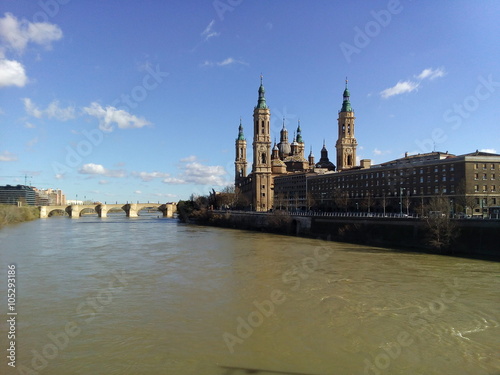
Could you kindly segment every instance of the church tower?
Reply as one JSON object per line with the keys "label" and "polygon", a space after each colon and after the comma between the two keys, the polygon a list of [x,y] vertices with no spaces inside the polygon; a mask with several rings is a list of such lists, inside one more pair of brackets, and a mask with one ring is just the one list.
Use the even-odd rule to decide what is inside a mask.
{"label": "church tower", "polygon": [[273,201],[272,190],[272,183],[270,125],[270,110],[266,104],[265,93],[261,74],[261,84],[258,91],[259,95],[258,102],[253,114],[254,122],[253,160],[252,181],[252,186],[253,196],[252,203],[255,211],[267,211],[271,209]]}
{"label": "church tower", "polygon": [[241,181],[247,176],[247,170],[246,147],[246,142],[243,131],[243,128],[240,117],[239,133],[235,143],[236,156],[235,161],[235,183],[236,185]]}
{"label": "church tower", "polygon": [[341,110],[339,111],[338,124],[338,138],[336,143],[337,155],[337,170],[344,170],[356,166],[356,152],[357,142],[355,138],[355,119],[353,110],[350,103],[350,94],[347,85],[347,78],[346,80],[346,86],[343,95],[343,102]]}

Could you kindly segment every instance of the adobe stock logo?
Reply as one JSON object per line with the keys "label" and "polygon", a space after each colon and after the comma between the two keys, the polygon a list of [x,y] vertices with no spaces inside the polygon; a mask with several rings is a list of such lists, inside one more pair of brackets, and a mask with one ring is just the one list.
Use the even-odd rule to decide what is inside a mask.
{"label": "adobe stock logo", "polygon": [[45,23],[49,21],[49,17],[52,18],[58,15],[60,9],[60,5],[64,5],[69,4],[70,0],[42,0],[37,3],[43,11],[36,12],[33,16],[33,21],[36,23]]}
{"label": "adobe stock logo", "polygon": [[354,27],[355,35],[353,41],[354,46],[343,41],[339,46],[347,62],[350,63],[352,54],[360,54],[362,50],[370,44],[372,40],[380,34],[382,30],[390,24],[393,15],[397,15],[403,10],[403,6],[401,5],[399,0],[390,0],[387,5],[387,9],[385,10],[376,11],[372,10],[370,13],[373,19],[367,22],[362,30],[359,26]]}
{"label": "adobe stock logo", "polygon": [[221,22],[222,21],[224,20],[224,14],[228,11],[232,12],[233,10],[243,2],[243,0],[214,0],[213,2],[213,6]]}

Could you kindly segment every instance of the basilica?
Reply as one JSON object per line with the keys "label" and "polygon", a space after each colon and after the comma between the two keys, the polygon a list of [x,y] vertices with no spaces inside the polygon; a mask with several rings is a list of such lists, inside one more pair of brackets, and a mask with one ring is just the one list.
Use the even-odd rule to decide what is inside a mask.
{"label": "basilica", "polygon": [[257,211],[268,211],[273,207],[274,193],[274,181],[276,177],[308,172],[317,173],[348,170],[356,167],[356,152],[357,142],[354,136],[355,131],[354,112],[350,103],[350,94],[346,84],[343,96],[343,101],[338,120],[338,138],[336,144],[337,156],[336,160],[337,166],[329,160],[325,142],[321,151],[321,158],[316,164],[312,148],[306,160],[305,155],[305,145],[299,120],[298,126],[290,143],[289,134],[284,121],[280,134],[280,140],[272,146],[270,130],[271,116],[270,110],[266,102],[265,91],[261,77],[261,82],[258,92],[258,101],[253,114],[253,160],[251,173],[247,174],[247,160],[246,156],[247,144],[240,119],[239,133],[235,145],[236,154],[235,165],[235,187],[238,192],[243,195],[250,204],[251,209]]}

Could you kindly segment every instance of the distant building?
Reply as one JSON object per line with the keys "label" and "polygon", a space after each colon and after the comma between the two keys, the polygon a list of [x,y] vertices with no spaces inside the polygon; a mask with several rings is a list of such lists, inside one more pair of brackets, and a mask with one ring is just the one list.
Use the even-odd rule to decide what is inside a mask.
{"label": "distant building", "polygon": [[30,205],[35,205],[36,202],[35,197],[35,192],[33,188],[28,186],[22,185],[11,186],[10,184],[5,186],[0,186],[0,204],[17,205],[21,206]]}
{"label": "distant building", "polygon": [[66,197],[61,190],[57,189],[40,189],[34,188],[36,195],[36,205],[41,205],[45,206],[54,205],[66,205]]}
{"label": "distant building", "polygon": [[336,166],[328,159],[328,152],[324,143],[319,161],[315,164],[312,149],[306,161],[304,157],[304,145],[300,121],[291,144],[288,140],[288,132],[284,123],[280,133],[280,142],[271,149],[270,130],[270,111],[267,105],[261,76],[258,102],[254,112],[253,157],[252,172],[247,176],[246,143],[240,119],[239,134],[236,142],[235,187],[254,211],[267,211],[273,208],[291,210],[344,210],[348,211],[418,213],[435,197],[446,198],[451,214],[466,211],[472,215],[486,215],[493,210],[497,213],[500,202],[500,155],[478,151],[458,156],[444,152],[433,152],[415,155],[406,155],[402,158],[375,165],[368,159],[360,160],[360,166],[356,162],[355,116],[350,101],[350,93],[346,84],[343,94],[343,102],[337,118]]}
{"label": "distant building", "polygon": [[364,168],[360,167],[339,173],[316,174],[307,178],[308,191],[316,206],[324,210],[376,211],[409,212],[418,212],[419,208],[428,203],[431,198],[438,196],[449,198],[451,213],[470,209],[470,214],[477,215],[487,214],[488,207],[500,205],[500,155],[476,151],[472,153],[458,156],[441,152],[434,152],[409,156]]}
{"label": "distant building", "polygon": [[80,200],[67,200],[66,203],[68,205],[83,205],[84,203],[84,201]]}

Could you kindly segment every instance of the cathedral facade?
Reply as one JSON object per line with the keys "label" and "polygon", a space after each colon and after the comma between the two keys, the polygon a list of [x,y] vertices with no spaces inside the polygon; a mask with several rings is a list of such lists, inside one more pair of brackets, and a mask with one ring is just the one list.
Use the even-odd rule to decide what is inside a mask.
{"label": "cathedral facade", "polygon": [[356,151],[357,143],[354,136],[355,126],[355,118],[350,102],[350,95],[347,85],[344,91],[342,108],[339,112],[338,123],[338,138],[336,143],[337,157],[337,167],[328,159],[328,152],[324,142],[320,161],[316,163],[311,149],[310,154],[305,159],[305,144],[303,139],[301,126],[299,121],[291,142],[283,118],[283,125],[281,130],[279,143],[274,142],[272,148],[270,129],[271,113],[266,101],[264,88],[261,75],[261,82],[258,92],[258,101],[253,113],[253,141],[252,146],[253,154],[252,171],[247,175],[247,167],[248,163],[246,157],[247,145],[240,119],[238,136],[235,143],[236,156],[235,161],[235,188],[238,194],[242,196],[247,205],[251,210],[265,212],[271,210],[274,204],[274,179],[279,176],[283,176],[307,172],[320,172],[350,169],[356,167]]}

